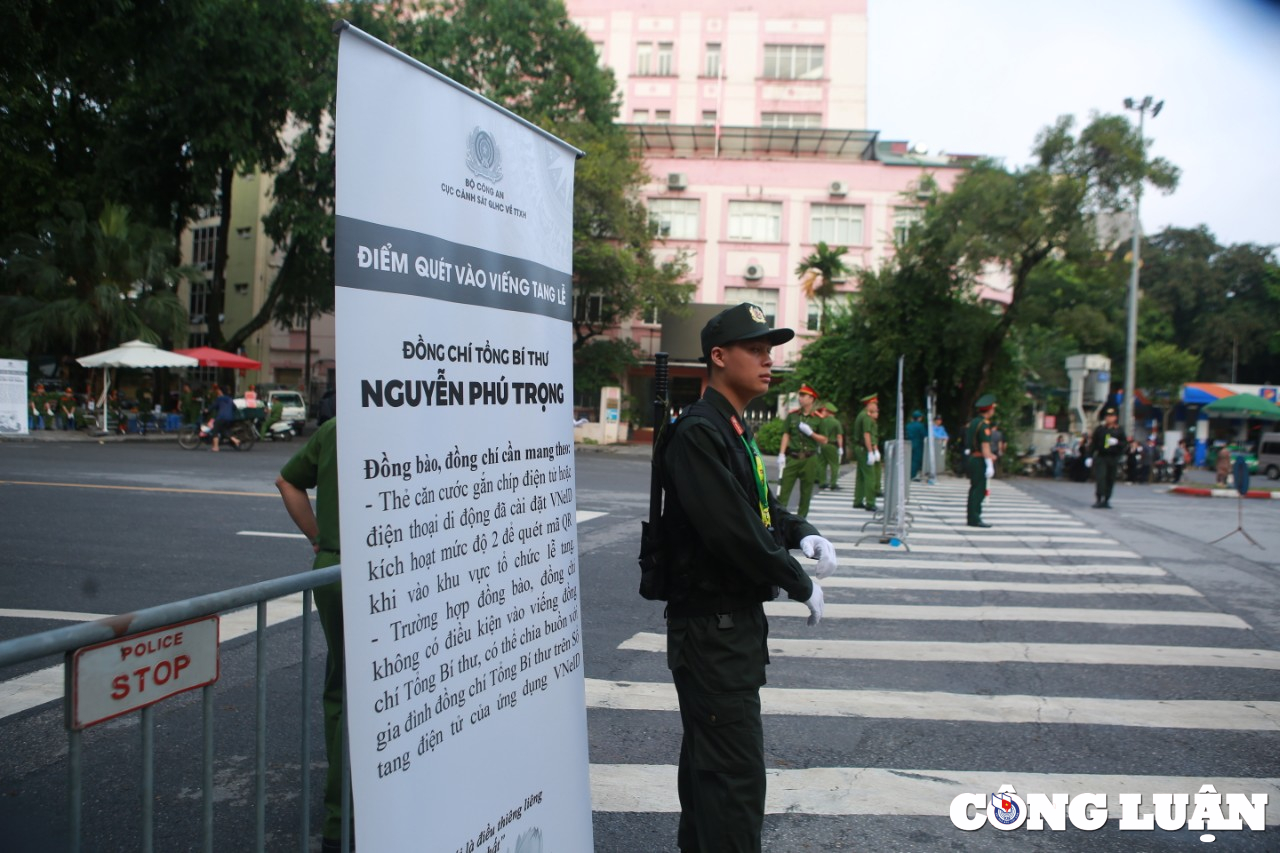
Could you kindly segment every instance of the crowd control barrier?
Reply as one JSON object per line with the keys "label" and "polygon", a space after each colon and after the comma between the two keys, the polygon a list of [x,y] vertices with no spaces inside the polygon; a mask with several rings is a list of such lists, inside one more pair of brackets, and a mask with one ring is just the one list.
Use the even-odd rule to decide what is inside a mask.
{"label": "crowd control barrier", "polygon": [[[120,716],[119,709],[94,704],[93,691],[81,685],[106,676],[107,690],[117,704],[127,705],[130,692],[152,689],[149,699],[201,666],[196,649],[215,616],[248,607],[256,607],[255,649],[256,653],[255,685],[256,717],[254,787],[255,851],[266,850],[267,748],[267,602],[301,593],[301,713],[295,713],[299,724],[300,776],[298,794],[300,851],[307,853],[312,832],[310,771],[312,739],[308,718],[317,698],[312,696],[311,651],[317,635],[310,617],[313,589],[340,580],[340,566],[333,566],[144,609],[128,614],[70,626],[0,642],[0,668],[63,653],[66,690],[63,699],[67,732],[67,817],[70,851],[82,850],[84,729]],[[182,848],[214,851],[214,725],[213,690],[218,675],[216,658],[213,673],[201,675],[202,769],[200,836]],[[155,700],[121,712],[139,715],[141,771],[138,819],[143,853],[154,850],[155,719]],[[159,654],[144,664],[128,667],[113,677],[104,662]],[[350,839],[350,795],[343,815],[344,839]],[[215,627],[213,635],[214,655],[220,655]],[[349,790],[349,775],[344,752],[344,776]],[[224,838],[215,849],[231,849]],[[178,695],[175,691],[157,701]]]}

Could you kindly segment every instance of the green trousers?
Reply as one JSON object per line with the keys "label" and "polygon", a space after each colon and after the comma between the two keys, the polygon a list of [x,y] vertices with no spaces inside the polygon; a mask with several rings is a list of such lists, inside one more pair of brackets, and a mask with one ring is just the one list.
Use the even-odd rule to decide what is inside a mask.
{"label": "green trousers", "polygon": [[879,490],[879,465],[868,464],[866,448],[859,447],[854,450],[856,465],[856,477],[853,504],[854,508],[863,507],[874,509]]}
{"label": "green trousers", "polygon": [[768,626],[761,605],[731,613],[728,627],[718,616],[668,618],[668,660],[678,696],[683,731],[678,772],[678,793],[681,806],[677,843],[683,853],[760,853],[766,786],[763,733],[759,689],[765,680]]}
{"label": "green trousers", "polygon": [[981,456],[972,454],[965,460],[970,484],[967,507],[967,524],[975,524],[981,522],[982,505],[986,495],[987,481],[985,470],[985,459]]}
{"label": "green trousers", "polygon": [[817,453],[803,459],[788,456],[782,475],[779,503],[786,508],[793,487],[798,481],[800,486],[798,511],[799,516],[807,516],[814,486],[817,476],[817,466],[821,457]]}
{"label": "green trousers", "polygon": [[1096,484],[1095,492],[1098,503],[1109,503],[1117,477],[1119,462],[1117,457],[1111,456],[1095,455],[1093,468]]}
{"label": "green trousers", "polygon": [[818,483],[827,485],[834,488],[838,484],[840,460],[840,453],[838,445],[833,441],[822,447],[819,452],[820,466],[817,478]]}
{"label": "green trousers", "polygon": [[[326,640],[327,653],[322,696],[326,756],[328,765],[324,790],[324,817],[322,833],[325,838],[341,839],[343,729],[344,725],[344,640],[341,583],[334,583],[314,589],[313,598]],[[316,555],[313,570],[340,564],[340,556],[335,552],[321,551]]]}

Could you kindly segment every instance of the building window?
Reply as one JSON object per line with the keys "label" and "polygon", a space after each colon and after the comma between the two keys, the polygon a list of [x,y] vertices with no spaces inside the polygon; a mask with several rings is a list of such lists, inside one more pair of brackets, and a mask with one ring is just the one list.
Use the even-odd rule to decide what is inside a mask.
{"label": "building window", "polygon": [[207,271],[213,270],[216,252],[218,229],[217,225],[208,227],[197,228],[192,231],[192,251],[191,264],[199,269]]}
{"label": "building window", "polygon": [[603,314],[603,300],[601,294],[589,294],[585,296],[577,295],[573,296],[573,317],[575,322],[596,323],[600,322]]}
{"label": "building window", "polygon": [[782,207],[781,203],[771,202],[730,201],[728,208],[728,239],[761,242],[781,242],[781,229]]}
{"label": "building window", "polygon": [[669,124],[671,120],[671,110],[655,110],[654,115],[654,122],[658,124]]}
{"label": "building window", "polygon": [[658,43],[657,48],[655,75],[659,76],[673,76],[673,43]]}
{"label": "building window", "polygon": [[649,110],[645,109],[634,109],[632,115],[632,123],[639,124],[644,124],[649,122]]}
{"label": "building window", "polygon": [[651,199],[648,204],[649,218],[655,233],[663,238],[696,240],[699,235],[699,208],[700,202],[696,199]]}
{"label": "building window", "polygon": [[761,308],[765,316],[766,323],[771,327],[776,324],[777,312],[777,291],[757,288],[742,288],[735,287],[726,289],[725,300],[732,303],[745,302],[751,303]]}
{"label": "building window", "polygon": [[823,69],[824,49],[822,45],[765,45],[763,78],[770,79],[815,80],[822,79]]}
{"label": "building window", "polygon": [[843,246],[863,244],[863,207],[855,205],[831,204],[813,204],[810,209],[810,242],[815,244],[821,241],[829,244]]}
{"label": "building window", "polygon": [[715,126],[717,122],[717,112],[714,110],[704,110],[702,113],[702,117],[701,121],[703,126]]}
{"label": "building window", "polygon": [[721,45],[718,43],[707,43],[706,46],[704,72],[704,76],[714,78],[719,78],[721,73]]}
{"label": "building window", "polygon": [[766,128],[781,128],[785,129],[806,128],[818,128],[822,126],[822,113],[789,113],[767,112],[761,114],[761,125]]}
{"label": "building window", "polygon": [[921,208],[905,207],[894,208],[893,227],[893,237],[895,245],[901,246],[905,244],[913,227],[922,220],[923,214]]}
{"label": "building window", "polygon": [[205,323],[208,309],[208,300],[211,290],[211,281],[192,281],[190,284],[189,309],[190,323],[195,324]]}
{"label": "building window", "polygon": [[651,76],[652,54],[653,43],[649,42],[637,42],[636,63],[636,67],[635,72],[636,76]]}
{"label": "building window", "polygon": [[820,303],[815,300],[807,302],[806,330],[815,332],[819,331],[821,308]]}

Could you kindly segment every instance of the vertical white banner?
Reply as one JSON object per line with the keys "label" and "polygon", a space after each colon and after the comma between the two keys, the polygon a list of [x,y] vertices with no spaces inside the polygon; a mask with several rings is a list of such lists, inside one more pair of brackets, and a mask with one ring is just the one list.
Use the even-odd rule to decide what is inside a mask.
{"label": "vertical white banner", "polygon": [[9,435],[28,435],[28,419],[29,413],[27,381],[28,362],[24,360],[0,359],[0,434]]}
{"label": "vertical white banner", "polygon": [[358,849],[522,853],[591,850],[592,838],[576,546],[570,309],[574,149],[361,32],[348,27],[341,33],[337,101],[336,289],[338,434],[347,692]]}

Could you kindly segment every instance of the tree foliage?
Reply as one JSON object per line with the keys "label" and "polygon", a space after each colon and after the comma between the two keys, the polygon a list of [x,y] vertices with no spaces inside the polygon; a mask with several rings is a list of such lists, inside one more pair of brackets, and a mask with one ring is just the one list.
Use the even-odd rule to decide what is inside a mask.
{"label": "tree foliage", "polygon": [[192,272],[172,264],[172,238],[163,230],[133,221],[127,207],[108,205],[97,219],[90,218],[80,204],[64,203],[59,214],[41,223],[34,234],[14,236],[5,269],[6,290],[0,297],[0,332],[15,354],[42,352],[88,354],[137,337],[154,343],[174,338],[187,322],[186,311],[173,293],[177,279]]}
{"label": "tree foliage", "polygon": [[[1045,313],[1035,311],[1036,294],[1047,289],[1081,290],[1072,324],[1085,344],[1095,326],[1107,337],[1107,310],[1085,294],[1106,292],[1119,277],[1099,269],[1107,264],[1094,227],[1098,215],[1124,208],[1132,199],[1132,188],[1144,182],[1166,191],[1176,186],[1178,170],[1160,158],[1148,159],[1136,129],[1122,116],[1097,116],[1075,136],[1073,119],[1064,117],[1039,135],[1032,165],[1013,169],[992,161],[979,161],[957,180],[951,192],[934,194],[925,206],[923,218],[885,267],[862,272],[848,321],[837,323],[838,333],[849,337],[845,365],[821,368],[834,375],[854,376],[863,389],[888,392],[896,380],[897,355],[906,354],[905,383],[910,406],[927,387],[935,390],[941,412],[952,422],[964,422],[979,394],[993,392],[1008,403],[1023,396],[1022,373],[1034,360],[1034,347],[1046,334],[1015,335],[1026,313],[1043,322]],[[982,280],[992,274],[1008,278],[1007,302],[1002,305],[978,301]],[[804,373],[812,356],[806,349],[798,372]],[[825,361],[827,347],[814,354]]]}
{"label": "tree foliage", "polygon": [[816,298],[820,301],[819,333],[825,333],[827,329],[827,313],[828,302],[836,293],[837,284],[848,274],[849,270],[843,259],[848,247],[831,247],[823,241],[819,241],[812,253],[801,260],[794,273],[801,279],[801,287],[809,298]]}

